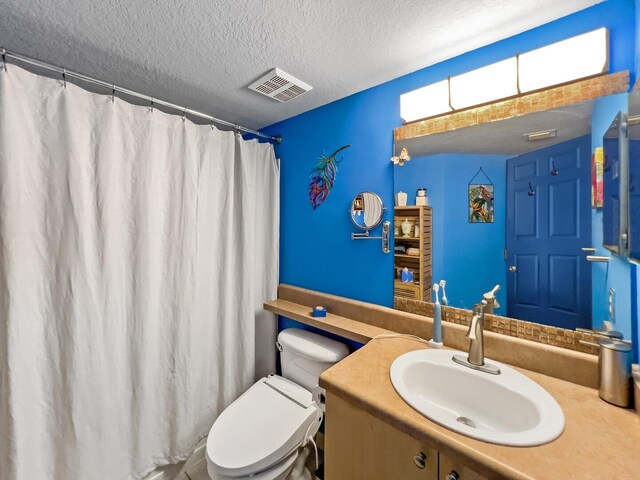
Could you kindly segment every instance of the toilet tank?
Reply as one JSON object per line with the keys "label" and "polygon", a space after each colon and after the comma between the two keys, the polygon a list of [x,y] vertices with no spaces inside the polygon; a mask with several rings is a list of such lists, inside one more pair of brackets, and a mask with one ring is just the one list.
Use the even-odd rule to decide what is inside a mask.
{"label": "toilet tank", "polygon": [[308,331],[294,328],[289,328],[280,332],[278,336],[278,350],[279,348],[283,376],[310,391],[318,384],[320,374],[327,369],[347,356],[349,352],[345,344]]}

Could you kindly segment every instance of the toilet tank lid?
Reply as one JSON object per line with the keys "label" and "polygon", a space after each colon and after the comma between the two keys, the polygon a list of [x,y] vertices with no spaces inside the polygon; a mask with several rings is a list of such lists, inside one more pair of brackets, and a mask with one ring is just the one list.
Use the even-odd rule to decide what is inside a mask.
{"label": "toilet tank lid", "polygon": [[288,350],[301,356],[320,362],[330,362],[337,363],[348,355],[348,349],[345,344],[328,338],[324,336],[308,331],[295,328],[289,328],[280,332],[278,336],[278,341],[284,350]]}

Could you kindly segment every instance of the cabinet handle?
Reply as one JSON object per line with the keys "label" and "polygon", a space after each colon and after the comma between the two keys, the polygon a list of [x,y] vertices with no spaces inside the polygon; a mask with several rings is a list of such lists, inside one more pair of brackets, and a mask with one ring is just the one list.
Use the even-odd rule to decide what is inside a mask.
{"label": "cabinet handle", "polygon": [[451,471],[447,476],[446,474],[445,480],[460,480],[460,478],[457,472],[455,471]]}
{"label": "cabinet handle", "polygon": [[426,465],[426,457],[425,453],[421,452],[419,454],[414,456],[414,462],[416,466],[420,469],[424,469]]}

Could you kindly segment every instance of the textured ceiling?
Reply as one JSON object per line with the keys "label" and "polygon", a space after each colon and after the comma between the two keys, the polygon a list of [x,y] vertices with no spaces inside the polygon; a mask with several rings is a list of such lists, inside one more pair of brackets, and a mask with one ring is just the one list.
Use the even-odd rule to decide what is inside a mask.
{"label": "textured ceiling", "polygon": [[[367,0],[261,0],[189,0],[0,0],[0,46],[166,100],[254,128],[265,126],[465,52],[513,35],[595,4],[601,0]],[[284,105],[246,89],[247,85],[272,68],[278,67],[313,86],[314,90]]]}

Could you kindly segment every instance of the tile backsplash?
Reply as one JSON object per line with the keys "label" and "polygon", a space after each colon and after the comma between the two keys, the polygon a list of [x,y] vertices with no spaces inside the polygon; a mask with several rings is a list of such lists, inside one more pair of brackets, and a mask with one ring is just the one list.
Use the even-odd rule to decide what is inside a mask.
{"label": "tile backsplash", "polygon": [[[591,342],[597,342],[597,335],[566,329],[490,314],[485,314],[485,330],[510,336],[585,353],[597,355],[598,351],[596,347],[580,344],[579,339]],[[433,304],[412,299],[395,296],[394,301],[394,309],[425,316],[433,317],[434,308]],[[472,311],[448,306],[442,306],[442,319],[449,322],[469,326],[473,315]]]}

